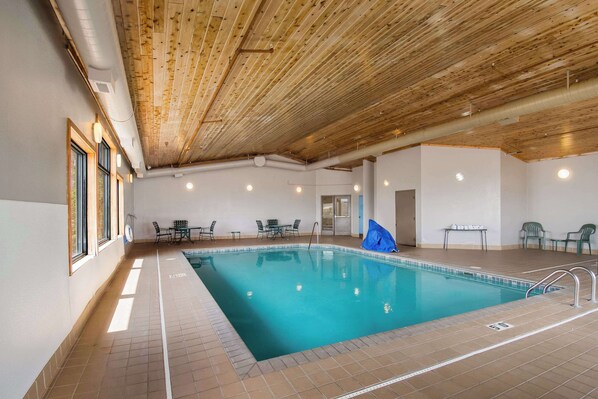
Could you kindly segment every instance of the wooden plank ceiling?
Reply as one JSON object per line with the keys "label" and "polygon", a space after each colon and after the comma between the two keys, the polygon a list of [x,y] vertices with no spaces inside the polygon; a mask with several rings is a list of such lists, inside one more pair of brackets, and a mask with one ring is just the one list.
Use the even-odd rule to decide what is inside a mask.
{"label": "wooden plank ceiling", "polygon": [[[595,0],[408,0],[112,0],[120,42],[146,163],[157,167],[275,153],[310,162],[347,152],[425,127],[462,117],[468,111],[477,112],[539,92],[565,86],[567,69],[573,82],[598,76],[598,14]],[[548,114],[524,116],[519,123],[507,126],[493,125],[433,141],[437,144],[499,147],[525,161],[598,151],[598,99],[564,107]]]}

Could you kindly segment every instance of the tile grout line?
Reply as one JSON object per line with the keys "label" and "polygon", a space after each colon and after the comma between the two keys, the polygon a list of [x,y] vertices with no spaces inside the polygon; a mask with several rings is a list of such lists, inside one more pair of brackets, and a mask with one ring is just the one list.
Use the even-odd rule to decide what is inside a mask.
{"label": "tile grout line", "polygon": [[408,379],[440,368],[466,359],[474,356],[503,346],[549,330],[586,316],[598,311],[598,307],[586,312],[576,315],[572,317],[527,333],[520,335],[514,337],[498,343],[445,361],[404,375],[389,379],[380,383],[374,384],[356,391],[343,395],[337,397],[337,399],[349,399]]}
{"label": "tile grout line", "polygon": [[172,390],[169,366],[168,351],[165,322],[164,309],[162,289],[160,264],[159,257],[159,251],[160,250],[156,249],[156,254],[158,277],[158,288],[160,311],[160,318],[162,341],[165,378],[166,398],[171,399],[173,398],[172,394]]}

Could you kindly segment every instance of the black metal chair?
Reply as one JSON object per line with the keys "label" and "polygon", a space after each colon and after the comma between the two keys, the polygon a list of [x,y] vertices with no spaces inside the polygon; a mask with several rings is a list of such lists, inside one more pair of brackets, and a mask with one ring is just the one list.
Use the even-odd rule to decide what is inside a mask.
{"label": "black metal chair", "polygon": [[267,219],[267,223],[266,227],[269,228],[272,226],[278,226],[278,219]]}
{"label": "black metal chair", "polygon": [[292,227],[293,228],[286,230],[290,233],[296,236],[299,236],[299,226],[301,221],[300,219],[296,219]]}
{"label": "black metal chair", "polygon": [[179,242],[180,241],[185,237],[189,237],[188,222],[187,220],[174,220],[173,223],[173,238],[175,241],[178,237]]}
{"label": "black metal chair", "polygon": [[162,237],[168,237],[168,242],[172,242],[172,235],[170,231],[171,230],[165,230],[160,228],[157,222],[152,222],[152,223],[155,229],[156,237],[154,243],[157,244],[161,241]]}
{"label": "black metal chair", "polygon": [[267,238],[269,235],[270,231],[268,228],[264,228],[263,224],[261,220],[256,220],[257,227],[258,229],[256,238],[263,238],[263,237],[265,234]]}
{"label": "black metal chair", "polygon": [[200,236],[200,241],[202,237],[207,237],[211,240],[215,240],[214,232],[214,228],[216,223],[216,221],[212,221],[212,222],[209,228],[207,227],[202,227],[199,234]]}

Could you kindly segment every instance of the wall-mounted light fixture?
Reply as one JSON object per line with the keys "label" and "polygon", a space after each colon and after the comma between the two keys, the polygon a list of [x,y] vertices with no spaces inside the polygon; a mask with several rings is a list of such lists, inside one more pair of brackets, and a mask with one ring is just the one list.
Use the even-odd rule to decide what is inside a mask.
{"label": "wall-mounted light fixture", "polygon": [[299,193],[303,192],[302,191],[302,187],[301,186],[297,186],[296,188],[296,192]]}
{"label": "wall-mounted light fixture", "polygon": [[567,169],[563,168],[558,171],[557,176],[561,179],[567,179],[570,175],[570,171]]}
{"label": "wall-mounted light fixture", "polygon": [[464,176],[463,173],[459,172],[455,175],[456,180],[459,181],[459,182],[464,180]]}
{"label": "wall-mounted light fixture", "polygon": [[187,184],[186,182],[186,186],[187,190],[192,190],[194,186],[192,182],[188,182]]}
{"label": "wall-mounted light fixture", "polygon": [[246,186],[247,191],[251,192],[253,190],[253,186],[250,184]]}
{"label": "wall-mounted light fixture", "polygon": [[384,186],[388,187],[389,185],[389,181],[388,180],[384,180],[383,182]]}
{"label": "wall-mounted light fixture", "polygon": [[133,183],[133,174],[129,173],[127,176],[127,180],[129,183]]}
{"label": "wall-mounted light fixture", "polygon": [[360,190],[360,186],[356,184],[355,184],[353,188],[355,192],[359,192]]}
{"label": "wall-mounted light fixture", "polygon": [[119,152],[116,156],[116,166],[120,168],[122,165],[122,157],[120,153]]}
{"label": "wall-mounted light fixture", "polygon": [[99,121],[99,117],[97,113],[96,115],[96,119],[94,123],[92,124],[93,136],[94,141],[98,144],[102,142],[102,134],[103,128],[100,122]]}

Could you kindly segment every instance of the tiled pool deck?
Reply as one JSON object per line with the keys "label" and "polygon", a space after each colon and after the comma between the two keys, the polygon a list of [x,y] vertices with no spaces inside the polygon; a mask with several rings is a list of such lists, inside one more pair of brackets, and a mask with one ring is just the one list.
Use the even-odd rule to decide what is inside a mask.
{"label": "tiled pool deck", "polygon": [[[231,246],[272,245],[268,240],[224,240],[177,246],[161,245],[157,256],[156,246],[147,244],[135,246],[96,308],[48,394],[47,398],[166,398],[166,390],[158,291],[158,258],[162,285],[170,380],[174,398],[318,398],[338,397],[386,381],[388,385],[357,396],[377,398],[488,398],[495,397],[518,398],[598,398],[598,310],[598,305],[589,303],[589,278],[580,274],[582,285],[582,308],[576,309],[569,306],[572,301],[571,283],[564,279],[560,282],[566,289],[546,295],[489,308],[258,363],[247,356],[247,350],[183,255],[182,250]],[[480,273],[496,274],[522,280],[537,280],[559,266],[582,262],[596,269],[596,257],[532,250],[493,251],[417,249],[404,247],[399,256],[415,260],[454,266]],[[108,332],[120,299],[134,298],[127,329]],[[360,240],[348,238],[324,238],[324,242],[356,248]],[[133,267],[141,271],[136,290],[123,290]],[[515,326],[498,333],[485,325],[503,320]],[[531,335],[488,350],[483,349],[531,332]],[[433,369],[416,375],[412,373],[429,367]],[[297,239],[274,244],[301,242]],[[434,366],[452,359],[449,365]]]}

